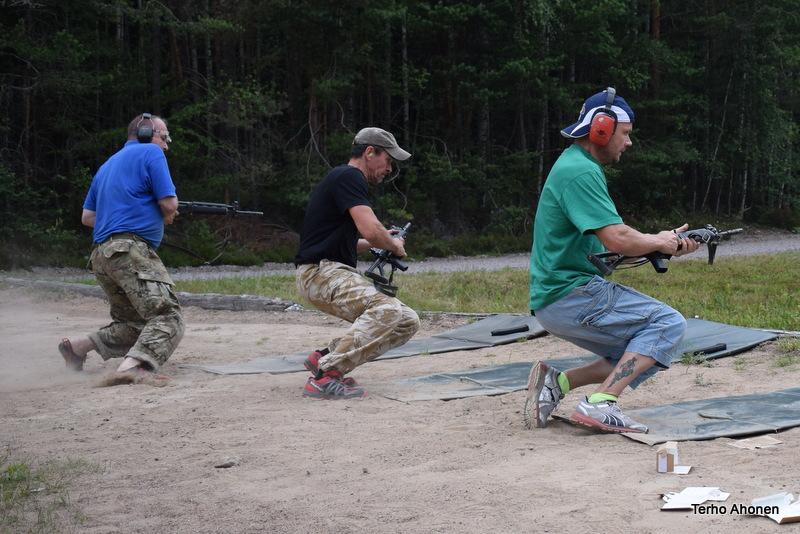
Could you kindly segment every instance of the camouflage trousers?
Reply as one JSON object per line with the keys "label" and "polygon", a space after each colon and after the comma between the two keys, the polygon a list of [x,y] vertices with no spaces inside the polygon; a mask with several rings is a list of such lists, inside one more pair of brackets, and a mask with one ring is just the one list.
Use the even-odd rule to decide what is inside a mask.
{"label": "camouflage trousers", "polygon": [[157,370],[171,355],[184,335],[184,324],[179,304],[173,289],[174,284],[157,254],[148,244],[132,234],[118,234],[94,248],[90,261],[92,269],[110,304],[111,323],[88,336],[96,346],[97,351],[104,360],[129,356],[141,361]]}
{"label": "camouflage trousers", "polygon": [[341,263],[324,260],[318,265],[300,265],[296,272],[296,282],[299,293],[321,311],[353,323],[345,335],[332,341],[327,348],[331,351],[319,361],[319,367],[323,370],[335,368],[344,374],[363,364],[408,341],[419,330],[419,318],[415,312],[396,298],[388,296],[376,290],[372,282],[353,268]]}

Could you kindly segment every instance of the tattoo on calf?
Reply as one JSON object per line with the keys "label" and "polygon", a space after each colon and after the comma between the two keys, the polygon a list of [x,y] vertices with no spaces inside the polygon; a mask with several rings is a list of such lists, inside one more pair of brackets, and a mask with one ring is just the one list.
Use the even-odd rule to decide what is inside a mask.
{"label": "tattoo on calf", "polygon": [[624,378],[629,376],[633,374],[637,359],[635,356],[622,364],[621,368],[615,373],[613,379],[609,385],[612,386]]}

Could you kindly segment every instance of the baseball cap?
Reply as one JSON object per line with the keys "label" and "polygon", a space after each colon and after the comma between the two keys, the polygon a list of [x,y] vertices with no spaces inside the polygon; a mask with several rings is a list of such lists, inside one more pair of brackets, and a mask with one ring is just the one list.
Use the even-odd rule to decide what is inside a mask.
{"label": "baseball cap", "polygon": [[367,127],[359,131],[356,135],[353,142],[354,145],[370,145],[375,147],[379,147],[386,150],[392,158],[398,161],[404,161],[411,157],[410,153],[400,148],[394,136],[389,132],[376,127]]}
{"label": "baseball cap", "polygon": [[[605,107],[607,95],[607,89],[586,99],[580,111],[577,122],[574,123],[561,130],[561,135],[566,138],[575,139],[588,135],[590,128],[591,120],[596,110]],[[611,108],[616,114],[618,123],[630,123],[634,122],[634,112],[625,100],[619,96],[615,96]]]}

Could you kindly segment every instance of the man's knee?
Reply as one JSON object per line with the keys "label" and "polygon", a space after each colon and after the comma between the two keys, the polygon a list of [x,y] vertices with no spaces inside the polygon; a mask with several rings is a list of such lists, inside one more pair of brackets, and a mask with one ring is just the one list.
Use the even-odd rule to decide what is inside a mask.
{"label": "man's knee", "polygon": [[663,313],[661,318],[659,318],[659,322],[666,324],[665,329],[668,333],[669,338],[682,339],[687,329],[687,322],[683,315],[665,304]]}
{"label": "man's knee", "polygon": [[410,331],[412,336],[420,329],[420,320],[417,313],[412,309],[407,306],[403,305],[401,306],[402,314],[400,323],[397,327]]}
{"label": "man's knee", "polygon": [[380,294],[373,299],[370,308],[375,317],[384,325],[406,337],[409,338],[417,332],[420,326],[420,321],[416,312],[412,309],[404,304],[396,298]]}
{"label": "man's knee", "polygon": [[184,335],[185,331],[185,322],[180,308],[175,309],[177,310],[173,310],[172,316],[174,324],[174,330],[175,334],[174,339],[174,345],[178,346],[177,345],[181,340]]}

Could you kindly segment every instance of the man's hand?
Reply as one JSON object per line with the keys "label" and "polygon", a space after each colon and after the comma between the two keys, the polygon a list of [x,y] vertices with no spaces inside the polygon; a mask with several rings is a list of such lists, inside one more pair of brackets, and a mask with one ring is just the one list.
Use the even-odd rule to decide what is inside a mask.
{"label": "man's hand", "polygon": [[163,220],[165,225],[169,225],[173,223],[175,218],[180,213],[176,210],[170,214],[167,214],[163,216]]}
{"label": "man's hand", "polygon": [[401,237],[395,237],[400,231],[400,229],[396,228],[389,229],[389,233],[393,236],[393,240],[398,244],[397,250],[392,250],[392,253],[396,256],[400,258],[405,257],[406,253],[404,249],[405,239]]}
{"label": "man's hand", "polygon": [[172,196],[159,199],[158,202],[162,215],[163,220],[165,225],[172,224],[176,215],[178,215],[178,202],[177,197]]}
{"label": "man's hand", "polygon": [[685,224],[680,227],[670,231],[663,231],[658,233],[657,236],[661,243],[658,251],[671,256],[682,256],[694,252],[698,249],[699,245],[696,241],[687,237],[680,238],[679,234],[688,230],[688,224]]}
{"label": "man's hand", "polygon": [[368,241],[371,247],[387,250],[399,258],[405,257],[404,243],[402,239],[398,239],[392,238],[392,231],[385,228],[375,215],[371,207],[363,205],[358,205],[349,209],[349,213],[362,237]]}

